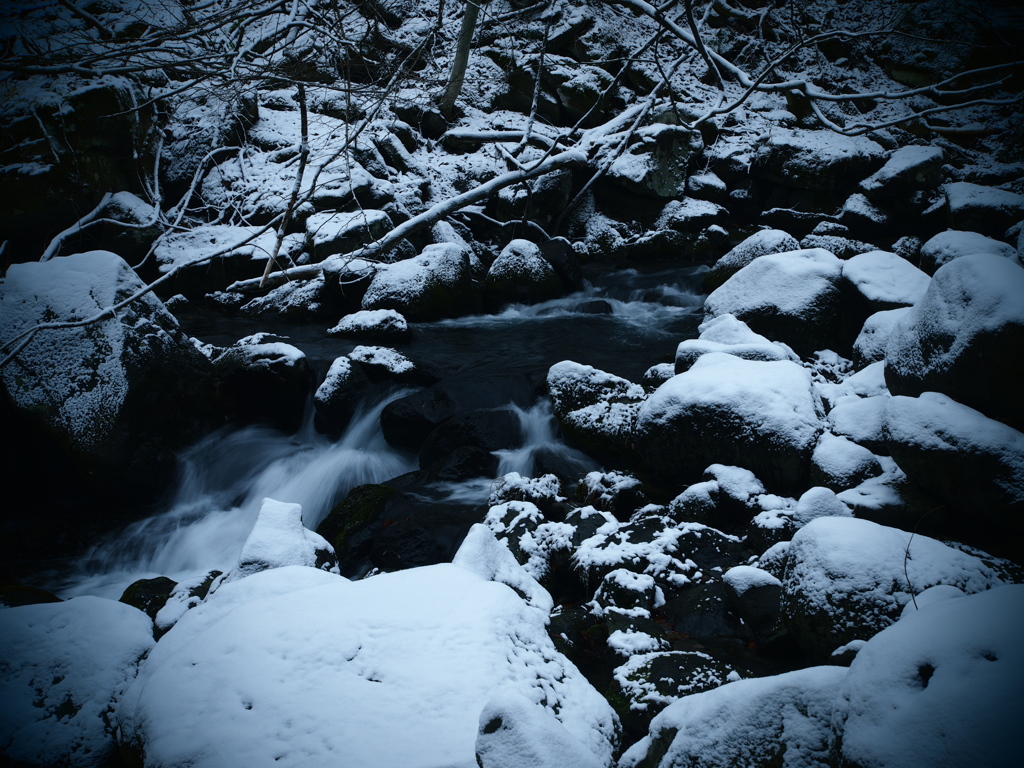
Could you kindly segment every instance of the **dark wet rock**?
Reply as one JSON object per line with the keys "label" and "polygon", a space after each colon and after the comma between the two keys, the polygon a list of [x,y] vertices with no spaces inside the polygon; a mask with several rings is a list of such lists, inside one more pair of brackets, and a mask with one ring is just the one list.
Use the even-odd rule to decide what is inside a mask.
{"label": "dark wet rock", "polygon": [[323,381],[315,391],[313,401],[315,412],[314,423],[318,431],[335,436],[340,436],[354,413],[357,402],[368,386],[369,382],[359,363],[354,362],[347,357],[340,357],[334,360]]}
{"label": "dark wet rock", "polygon": [[668,600],[660,611],[674,631],[691,638],[730,638],[743,637],[745,632],[738,618],[729,607],[729,592],[722,582],[689,585],[677,596]]}
{"label": "dark wet rock", "polygon": [[299,428],[312,382],[312,373],[305,355],[295,347],[267,333],[260,333],[243,338],[225,350],[213,361],[221,386],[221,395],[231,420],[240,423],[267,423],[284,432],[294,432]]}
{"label": "dark wet rock", "polygon": [[13,583],[0,586],[0,607],[15,607],[42,603],[61,602],[61,598],[44,589],[22,584]]}
{"label": "dark wet rock", "polygon": [[421,391],[398,399],[388,404],[382,412],[380,422],[385,439],[393,446],[409,450],[418,451],[429,434],[435,427],[458,413],[503,406],[511,401],[521,405],[528,405],[533,399],[533,387],[525,377],[492,375],[486,376],[451,376]]}
{"label": "dark wet rock", "polygon": [[480,477],[493,477],[499,466],[499,461],[498,457],[480,447],[469,445],[461,446],[433,461],[427,466],[430,481],[459,482]]}
{"label": "dark wet rock", "polygon": [[488,409],[455,415],[436,426],[427,436],[420,450],[420,466],[427,469],[435,460],[463,446],[470,446],[489,451],[494,451],[515,447],[521,440],[519,419],[514,412],[508,409]]}
{"label": "dark wet rock", "polygon": [[119,599],[121,602],[139,609],[155,621],[157,613],[163,608],[177,583],[168,577],[161,576],[153,578],[138,580],[127,587]]}

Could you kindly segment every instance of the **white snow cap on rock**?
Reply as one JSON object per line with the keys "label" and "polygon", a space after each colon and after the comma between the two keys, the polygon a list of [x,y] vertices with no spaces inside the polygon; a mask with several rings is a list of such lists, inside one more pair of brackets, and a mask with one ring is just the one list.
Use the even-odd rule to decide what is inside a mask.
{"label": "white snow cap on rock", "polygon": [[870,302],[892,309],[897,305],[911,306],[922,298],[930,282],[929,276],[899,256],[890,252],[877,250],[855,255],[842,263],[842,275]]}
{"label": "white snow cap on rock", "polygon": [[705,318],[712,318],[728,313],[738,316],[770,304],[789,314],[800,314],[805,308],[806,302],[830,285],[834,284],[841,274],[842,262],[832,253],[820,247],[761,256],[743,268],[707,297],[705,304]]}
{"label": "white snow cap on rock", "polygon": [[957,258],[980,253],[989,253],[1016,261],[1017,253],[1013,246],[990,237],[975,232],[954,230],[947,230],[937,234],[924,243],[921,248],[922,265],[930,272]]}
{"label": "white snow cap on rock", "polygon": [[[317,551],[334,554],[333,547],[320,535],[305,528],[302,521],[302,507],[298,504],[281,502],[270,498],[264,498],[256,523],[244,544],[239,559],[239,568],[236,577],[246,576],[259,571],[291,565],[317,567]],[[338,573],[337,564],[331,572]]]}

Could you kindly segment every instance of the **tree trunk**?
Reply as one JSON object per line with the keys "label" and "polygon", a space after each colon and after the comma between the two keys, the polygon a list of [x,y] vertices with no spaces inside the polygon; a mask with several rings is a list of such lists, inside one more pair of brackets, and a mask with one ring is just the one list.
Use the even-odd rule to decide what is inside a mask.
{"label": "tree trunk", "polygon": [[438,106],[443,116],[450,120],[454,112],[455,103],[461,91],[465,76],[471,46],[480,9],[488,0],[467,0],[457,45],[455,57],[446,88],[440,99]]}

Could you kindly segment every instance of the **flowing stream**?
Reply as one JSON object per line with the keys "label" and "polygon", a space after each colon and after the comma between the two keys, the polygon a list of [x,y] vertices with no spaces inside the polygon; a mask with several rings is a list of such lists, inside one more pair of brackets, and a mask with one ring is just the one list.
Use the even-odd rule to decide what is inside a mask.
{"label": "flowing stream", "polygon": [[[388,446],[379,428],[380,411],[391,401],[410,393],[411,389],[383,388],[361,404],[346,431],[336,442],[314,431],[311,410],[298,434],[288,435],[260,425],[214,432],[182,454],[178,483],[162,512],[132,524],[98,544],[66,571],[46,579],[50,588],[65,597],[89,593],[115,598],[134,580],[163,575],[180,582],[216,569],[225,571],[234,566],[265,497],[302,504],[304,524],[312,530],[354,486],[382,482],[419,468],[415,456]],[[649,366],[672,360],[677,342],[695,335],[703,299],[699,289],[703,268],[690,267],[658,272],[620,271],[594,276],[583,292],[529,307],[514,306],[497,315],[474,316],[416,326],[414,340],[399,349],[410,359],[465,376],[502,382],[513,376],[539,384],[550,365],[568,358],[638,381]],[[497,452],[500,476],[511,471],[531,477],[539,450],[554,454],[583,472],[596,468],[595,462],[561,442],[548,399],[511,388],[507,405],[518,417],[523,440],[518,447]],[[186,331],[205,342],[225,346],[254,331],[267,330],[259,319],[201,315],[182,318]],[[287,327],[288,340],[304,351],[314,368],[324,372],[334,358],[352,350],[354,343],[327,337],[321,325],[296,325]],[[430,503],[479,506],[482,519],[493,477],[457,483],[437,483],[425,492]]]}

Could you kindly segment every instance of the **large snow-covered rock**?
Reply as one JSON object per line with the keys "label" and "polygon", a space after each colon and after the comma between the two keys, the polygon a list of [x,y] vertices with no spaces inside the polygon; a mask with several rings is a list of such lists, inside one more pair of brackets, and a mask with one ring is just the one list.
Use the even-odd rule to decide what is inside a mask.
{"label": "large snow-covered rock", "polygon": [[627,460],[632,451],[632,436],[640,404],[646,396],[642,386],[592,367],[569,361],[562,361],[549,368],[547,383],[555,415],[559,420],[568,439],[596,457]]}
{"label": "large snow-covered rock", "polygon": [[662,123],[655,123],[635,131],[626,152],[620,155],[609,168],[606,175],[609,181],[622,187],[627,193],[666,198],[680,196],[685,189],[688,167],[692,156],[702,148],[703,143],[700,132]]}
{"label": "large snow-covered rock", "polygon": [[[1024,433],[992,419],[939,393],[927,392],[916,398],[898,396],[888,399],[884,413],[883,429],[890,454],[911,480],[950,504],[997,521],[1020,525],[1024,506]],[[1006,510],[1012,510],[1012,518],[1005,519]]]}
{"label": "large snow-covered rock", "polygon": [[794,489],[807,479],[810,457],[822,426],[820,404],[812,391],[809,372],[791,361],[762,362],[746,360],[727,354],[715,352],[703,355],[690,369],[662,384],[639,408],[636,430],[638,452],[654,470],[678,482],[698,478],[706,466],[717,463],[746,467],[772,488]]}
{"label": "large snow-covered rock", "polygon": [[783,617],[800,646],[812,657],[825,661],[834,650],[855,640],[866,640],[894,622],[913,595],[938,584],[954,586],[967,593],[979,592],[1001,584],[998,574],[977,558],[920,534],[911,537],[910,533],[857,518],[832,516],[813,519],[795,534],[787,550],[782,607]]}
{"label": "large snow-covered rock", "polygon": [[901,766],[1008,768],[1021,762],[1020,712],[1024,711],[1024,654],[1020,641],[1024,628],[1024,586],[1012,585],[973,595],[940,600],[914,610],[871,639],[860,649],[839,689],[833,712],[833,765],[843,768],[894,768]]}
{"label": "large snow-covered rock", "polygon": [[899,195],[936,187],[941,182],[944,154],[942,148],[931,146],[908,145],[895,150],[880,169],[869,177],[860,182],[860,188],[870,200],[885,200]]}
{"label": "large snow-covered rock", "polygon": [[910,307],[902,307],[895,309],[883,310],[870,315],[864,322],[860,331],[853,344],[853,361],[859,368],[873,363],[884,360],[885,353],[892,331],[898,320],[909,311]]}
{"label": "large snow-covered rock", "polygon": [[1017,250],[1012,246],[999,240],[974,232],[954,230],[947,230],[937,234],[925,242],[920,248],[921,266],[922,270],[933,275],[938,268],[959,257],[980,253],[991,253],[1013,260],[1017,259]]}
{"label": "large snow-covered rock", "polygon": [[[210,292],[225,288],[235,281],[258,277],[263,273],[268,254],[274,253],[276,238],[275,230],[256,226],[239,226],[223,224],[210,224],[195,227],[186,231],[169,233],[158,242],[153,254],[161,274],[177,269],[177,274],[170,280],[169,293],[161,295],[179,294],[199,298]],[[282,257],[299,250],[292,246],[302,243],[291,238],[283,246]]]}
{"label": "large snow-covered rock", "polygon": [[306,235],[315,261],[321,261],[332,255],[349,253],[387,234],[393,227],[393,223],[387,212],[381,210],[362,209],[352,212],[327,212],[312,214],[306,221]]}
{"label": "large snow-covered rock", "polygon": [[136,675],[136,666],[153,645],[153,625],[147,614],[123,603],[87,595],[63,602],[39,604],[0,609],[0,760],[9,764],[63,768],[98,768],[109,765],[117,753],[115,712],[119,698]]}
{"label": "large snow-covered rock", "polygon": [[619,762],[619,768],[734,768],[819,768],[828,764],[831,713],[836,688],[843,680],[847,670],[841,667],[825,666],[809,668],[770,677],[736,681],[712,690],[684,697],[670,705],[652,721],[649,734],[625,752]]}
{"label": "large snow-covered rock", "polygon": [[466,314],[473,310],[475,293],[472,283],[470,264],[470,250],[467,245],[456,243],[436,243],[427,246],[417,257],[381,266],[377,270],[362,300],[362,310],[394,309],[410,320],[419,321],[433,320]]}
{"label": "large snow-covered rock", "polygon": [[1019,429],[1024,429],[1024,398],[1020,397],[1022,368],[1018,351],[1024,348],[1024,269],[1002,257],[990,254],[977,254],[956,259],[937,270],[925,295],[893,328],[885,356],[885,380],[892,394],[916,396],[926,391],[939,392]]}
{"label": "large snow-covered rock", "polygon": [[872,251],[854,256],[842,263],[842,276],[869,313],[911,306],[922,298],[930,282],[929,276],[893,252],[882,251]]}
{"label": "large snow-covered rock", "polygon": [[562,282],[551,265],[544,259],[538,246],[530,241],[517,239],[509,242],[491,265],[485,278],[486,302],[493,311],[509,303],[531,304],[555,298],[562,294]]}
{"label": "large snow-covered rock", "polygon": [[850,186],[882,166],[886,154],[881,146],[866,137],[848,137],[825,130],[777,129],[772,132],[756,151],[751,161],[751,176],[774,183],[811,191],[834,192]]}
{"label": "large snow-covered rock", "polygon": [[809,249],[760,256],[735,274],[707,297],[705,304],[705,318],[713,318],[728,313],[747,323],[752,329],[774,341],[784,342],[803,355],[834,346],[840,328],[840,283],[843,263],[833,254],[823,249]]}
{"label": "large snow-covered rock", "polygon": [[[173,451],[194,439],[212,425],[212,367],[179,328],[176,320],[151,292],[103,319],[77,327],[38,330],[0,371],[5,392],[11,404],[26,420],[49,433],[71,456],[84,478],[117,499],[149,495],[173,474]],[[0,339],[5,345],[38,324],[84,321],[126,299],[145,286],[123,259],[107,251],[93,251],[41,262],[11,265],[0,298]]]}
{"label": "large snow-covered rock", "polygon": [[688,369],[699,357],[708,352],[721,352],[745,359],[766,361],[783,360],[793,360],[799,363],[799,358],[786,346],[772,341],[762,335],[755,333],[742,321],[727,313],[707,320],[699,328],[700,336],[696,339],[686,339],[678,345],[675,356],[674,373],[681,373]]}
{"label": "large snow-covered rock", "polygon": [[765,229],[754,233],[739,243],[717,261],[704,277],[704,290],[710,292],[716,289],[730,277],[758,257],[768,254],[799,250],[799,241],[788,233],[777,229]]}
{"label": "large snow-covered rock", "polygon": [[948,203],[950,222],[953,229],[972,231],[1000,238],[1007,229],[1024,216],[1024,195],[993,187],[962,181],[941,185]]}
{"label": "large snow-covered rock", "polygon": [[118,716],[123,744],[147,764],[226,768],[271,764],[283,766],[333,765],[473,768],[480,715],[497,691],[512,690],[543,706],[602,766],[610,763],[615,743],[615,718],[609,706],[572,664],[556,652],[545,630],[546,614],[531,606],[504,584],[488,581],[462,565],[444,564],[381,575],[355,582],[309,568],[291,566],[265,571],[223,586],[212,597],[186,614],[155,648],[123,700]]}

